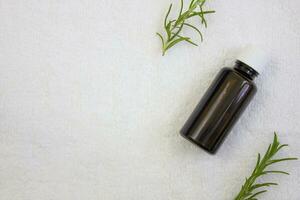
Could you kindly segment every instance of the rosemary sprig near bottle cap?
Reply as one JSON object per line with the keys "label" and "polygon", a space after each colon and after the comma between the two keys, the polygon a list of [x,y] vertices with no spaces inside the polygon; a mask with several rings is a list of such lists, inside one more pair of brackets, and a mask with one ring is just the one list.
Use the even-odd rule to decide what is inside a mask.
{"label": "rosemary sprig near bottle cap", "polygon": [[211,10],[205,11],[203,8],[206,1],[207,0],[191,0],[191,1],[187,10],[183,12],[183,0],[181,0],[180,10],[177,19],[175,19],[169,20],[168,18],[170,14],[172,8],[172,4],[170,4],[170,5],[164,20],[164,27],[166,35],[166,39],[160,33],[156,33],[160,38],[162,42],[162,55],[165,55],[166,51],[168,50],[175,45],[179,43],[184,41],[196,46],[199,46],[194,42],[192,41],[190,37],[188,37],[180,35],[180,34],[184,27],[188,27],[194,30],[199,34],[201,41],[203,41],[203,37],[201,31],[195,26],[185,21],[193,17],[199,17],[201,21],[201,25],[202,23],[207,29],[207,22],[205,18],[206,13],[207,14],[213,13],[216,11]]}
{"label": "rosemary sprig near bottle cap", "polygon": [[272,158],[283,148],[288,146],[287,144],[283,144],[281,145],[279,141],[276,133],[274,133],[274,136],[273,143],[269,145],[269,146],[265,154],[261,159],[261,154],[258,154],[256,165],[251,175],[247,178],[246,178],[245,182],[237,196],[233,199],[236,200],[258,200],[257,197],[263,193],[267,192],[267,190],[261,188],[264,188],[275,185],[279,185],[277,183],[271,182],[257,183],[257,179],[265,175],[270,174],[283,174],[288,175],[290,174],[284,171],[272,170],[268,170],[267,168],[272,165],[276,163],[293,160],[297,160],[297,158],[290,157],[277,159]]}

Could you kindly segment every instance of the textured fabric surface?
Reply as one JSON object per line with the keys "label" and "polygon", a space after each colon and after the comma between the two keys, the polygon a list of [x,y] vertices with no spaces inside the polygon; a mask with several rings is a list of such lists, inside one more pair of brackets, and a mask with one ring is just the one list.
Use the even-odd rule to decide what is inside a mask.
{"label": "textured fabric surface", "polygon": [[[278,131],[280,140],[291,145],[289,149],[282,152],[282,156],[300,156],[300,133],[299,129],[300,113],[300,56],[300,1],[296,0],[251,0],[212,1],[207,5],[218,12],[208,17],[209,28],[203,31],[204,41],[198,48],[182,43],[169,51],[165,57],[161,56],[160,41],[154,32],[162,30],[162,22],[170,0],[124,0],[120,1],[102,0],[0,0],[0,200],[7,200],[122,200],[126,199],[163,200],[232,200],[255,163],[257,153],[263,151],[273,138],[273,131]],[[215,157],[211,156],[180,137],[178,132],[214,77],[221,67],[232,65],[235,57],[241,47],[249,43],[255,44],[270,55],[270,62],[256,82],[260,90]],[[273,187],[260,199],[269,200],[300,200],[300,162],[291,162],[277,166],[291,172],[290,176],[277,176],[264,179],[280,182],[279,186]],[[192,36],[197,40],[197,34],[186,32]],[[177,5],[177,0],[171,1]]]}

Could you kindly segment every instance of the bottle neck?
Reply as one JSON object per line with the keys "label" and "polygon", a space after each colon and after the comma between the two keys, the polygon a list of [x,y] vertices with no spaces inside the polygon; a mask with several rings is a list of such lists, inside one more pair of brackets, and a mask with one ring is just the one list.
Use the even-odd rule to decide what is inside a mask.
{"label": "bottle neck", "polygon": [[242,74],[248,78],[252,80],[259,75],[259,73],[251,67],[244,63],[238,60],[237,60],[235,64],[234,69]]}

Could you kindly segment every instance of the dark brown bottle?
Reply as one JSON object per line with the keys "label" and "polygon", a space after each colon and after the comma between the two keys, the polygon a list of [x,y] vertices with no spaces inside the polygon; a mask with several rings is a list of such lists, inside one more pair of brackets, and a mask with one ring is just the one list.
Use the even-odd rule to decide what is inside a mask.
{"label": "dark brown bottle", "polygon": [[233,68],[223,68],[219,73],[187,121],[180,132],[182,136],[195,144],[211,153],[215,153],[224,140],[228,133],[236,122],[256,92],[256,87],[253,81],[258,74],[258,72],[246,63],[244,61],[237,60]]}

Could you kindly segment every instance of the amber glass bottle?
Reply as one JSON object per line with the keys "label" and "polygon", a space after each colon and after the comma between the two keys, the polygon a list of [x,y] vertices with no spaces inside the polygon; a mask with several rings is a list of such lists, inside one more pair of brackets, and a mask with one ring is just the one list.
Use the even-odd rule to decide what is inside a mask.
{"label": "amber glass bottle", "polygon": [[230,130],[245,109],[256,92],[256,87],[253,81],[258,74],[256,70],[247,64],[252,63],[253,57],[249,59],[248,55],[243,59],[237,60],[233,68],[223,68],[216,77],[215,79],[183,127],[180,131],[182,136],[211,153],[215,153],[218,148],[224,140]]}

